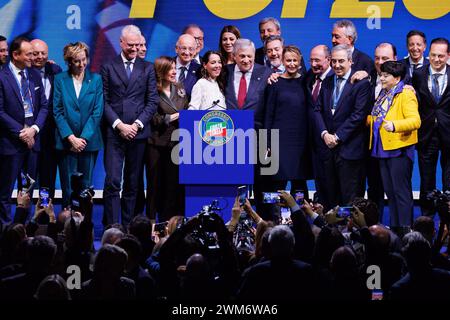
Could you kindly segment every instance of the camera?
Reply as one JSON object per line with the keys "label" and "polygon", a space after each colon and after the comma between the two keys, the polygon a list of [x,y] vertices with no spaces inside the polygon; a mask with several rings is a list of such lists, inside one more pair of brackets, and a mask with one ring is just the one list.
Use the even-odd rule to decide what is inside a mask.
{"label": "camera", "polygon": [[339,208],[338,212],[336,216],[340,218],[344,218],[345,219],[350,218],[352,213],[353,207],[347,206],[342,206],[344,207],[339,207]]}
{"label": "camera", "polygon": [[80,213],[85,214],[84,210],[91,201],[95,194],[94,188],[95,187],[91,186],[87,188],[83,188],[83,182],[82,184],[83,177],[83,173],[75,172],[71,177],[71,185],[72,191],[70,199],[71,209],[75,211],[82,212]]}
{"label": "camera", "polygon": [[245,204],[248,192],[248,187],[244,185],[245,186],[242,186],[238,187],[238,192],[239,202],[240,206],[246,205]]}
{"label": "camera", "polygon": [[211,204],[203,206],[202,210],[197,214],[199,220],[199,224],[197,228],[192,232],[192,237],[198,241],[203,246],[210,250],[219,249],[219,246],[216,231],[217,222],[216,220],[216,216],[221,209],[218,206],[218,200],[213,200]]}
{"label": "camera", "polygon": [[32,189],[34,185],[35,181],[35,180],[30,177],[29,174],[24,174],[26,173],[21,172],[21,191],[24,193],[29,193]]}
{"label": "camera", "polygon": [[278,192],[263,192],[263,203],[272,204],[279,203],[280,201],[280,196]]}
{"label": "camera", "polygon": [[448,203],[450,202],[450,190],[446,190],[445,192],[440,192],[442,191],[436,189],[426,194],[424,205],[429,209],[433,211],[437,211],[441,222],[446,223],[450,223],[450,207]]}

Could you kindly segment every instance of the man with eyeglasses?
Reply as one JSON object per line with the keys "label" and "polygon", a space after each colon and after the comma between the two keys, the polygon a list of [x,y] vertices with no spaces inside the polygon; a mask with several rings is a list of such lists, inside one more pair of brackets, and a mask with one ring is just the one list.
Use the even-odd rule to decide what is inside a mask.
{"label": "man with eyeglasses", "polygon": [[[101,72],[103,82],[104,100],[104,117],[105,127],[104,140],[105,144],[104,163],[106,174],[104,189],[104,215],[103,224],[106,225],[119,222],[120,216],[122,225],[126,227],[134,216],[139,184],[139,176],[143,171],[144,157],[147,140],[151,133],[151,125],[150,121],[157,109],[159,98],[157,91],[155,73],[153,65],[138,56],[141,45],[141,31],[137,26],[127,25],[122,30],[120,40],[121,53],[112,60],[102,65]],[[122,200],[120,194],[122,190]]]}
{"label": "man with eyeglasses", "polygon": [[196,24],[189,24],[184,28],[183,33],[184,34],[188,34],[194,37],[195,40],[197,45],[195,55],[193,59],[199,64],[201,64],[201,60],[202,58],[199,53],[203,50],[204,46],[204,33],[201,27]]}
{"label": "man with eyeglasses", "polygon": [[197,77],[196,73],[199,72],[200,64],[193,60],[195,54],[197,49],[197,45],[194,37],[188,34],[182,34],[178,39],[175,49],[177,55],[176,60],[176,76],[178,82],[183,83],[187,96],[190,98],[193,87],[197,81]]}

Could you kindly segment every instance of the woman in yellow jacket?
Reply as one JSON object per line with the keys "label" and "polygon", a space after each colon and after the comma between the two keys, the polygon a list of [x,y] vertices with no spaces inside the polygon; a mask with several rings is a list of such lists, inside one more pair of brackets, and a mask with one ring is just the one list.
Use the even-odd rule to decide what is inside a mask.
{"label": "woman in yellow jacket", "polygon": [[412,176],[414,153],[414,146],[418,141],[418,129],[421,124],[420,116],[418,110],[418,104],[414,91],[404,88],[403,79],[406,73],[406,68],[401,62],[393,61],[387,61],[382,65],[380,78],[382,85],[382,89],[367,120],[370,130],[370,144],[371,156],[378,159],[384,188],[389,201],[390,223],[391,228],[403,235],[411,224],[413,215]]}

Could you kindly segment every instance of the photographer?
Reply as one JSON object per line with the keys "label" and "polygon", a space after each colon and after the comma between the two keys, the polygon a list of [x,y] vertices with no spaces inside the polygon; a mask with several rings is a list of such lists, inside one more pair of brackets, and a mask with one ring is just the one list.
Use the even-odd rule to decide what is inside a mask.
{"label": "photographer", "polygon": [[280,199],[279,206],[286,207],[290,208],[291,214],[292,226],[292,230],[295,236],[295,241],[294,256],[295,258],[309,263],[312,262],[312,258],[313,254],[315,239],[310,225],[303,211],[292,196],[291,194],[283,190],[279,191],[280,195]]}
{"label": "photographer", "polygon": [[34,215],[26,227],[28,237],[29,236],[42,235],[46,235],[53,239],[56,244],[58,230],[56,218],[51,198],[49,202],[48,206],[42,206],[40,198],[35,207],[35,211]]}
{"label": "photographer", "polygon": [[162,294],[171,298],[175,298],[179,297],[180,291],[180,284],[177,273],[177,269],[181,266],[185,266],[189,257],[196,253],[199,253],[206,258],[213,274],[217,279],[215,283],[218,289],[213,292],[220,292],[222,296],[213,298],[228,298],[235,292],[237,283],[240,275],[236,256],[229,232],[220,216],[214,212],[210,212],[208,207],[208,211],[203,211],[189,220],[172,234],[161,247],[160,252],[160,287]]}

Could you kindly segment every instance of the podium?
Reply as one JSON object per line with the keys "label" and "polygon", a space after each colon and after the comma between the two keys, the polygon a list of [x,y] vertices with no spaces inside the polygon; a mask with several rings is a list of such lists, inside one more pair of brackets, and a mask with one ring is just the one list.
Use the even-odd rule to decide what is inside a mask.
{"label": "podium", "polygon": [[179,183],[185,185],[186,193],[185,203],[187,218],[200,212],[205,205],[210,205],[213,200],[218,200],[218,206],[222,208],[221,213],[225,222],[229,220],[236,195],[238,186],[253,184],[254,180],[254,165],[256,161],[256,133],[254,129],[254,112],[250,110],[196,111],[180,111],[179,143],[175,152],[179,157]]}

